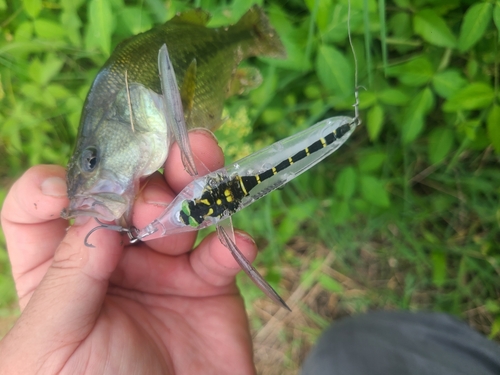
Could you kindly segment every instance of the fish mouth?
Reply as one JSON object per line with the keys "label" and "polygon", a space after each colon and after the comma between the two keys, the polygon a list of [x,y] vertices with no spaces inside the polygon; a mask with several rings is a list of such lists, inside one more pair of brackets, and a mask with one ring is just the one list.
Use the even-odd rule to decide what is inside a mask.
{"label": "fish mouth", "polygon": [[127,205],[125,199],[120,196],[110,197],[108,194],[106,197],[92,196],[75,196],[70,201],[70,205],[61,212],[61,217],[65,219],[74,218],[80,216],[90,216],[105,221],[113,221],[118,219],[125,213]]}

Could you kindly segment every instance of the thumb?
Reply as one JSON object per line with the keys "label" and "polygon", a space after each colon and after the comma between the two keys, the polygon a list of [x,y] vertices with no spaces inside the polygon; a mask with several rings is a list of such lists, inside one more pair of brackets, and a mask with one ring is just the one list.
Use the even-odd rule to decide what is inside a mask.
{"label": "thumb", "polygon": [[15,347],[17,358],[24,351],[12,342],[22,343],[22,347],[31,352],[24,358],[51,358],[55,356],[62,361],[68,358],[89,334],[99,316],[106,293],[109,279],[119,260],[123,247],[118,233],[105,230],[95,231],[89,240],[96,247],[87,247],[84,243],[85,237],[96,225],[94,220],[87,220],[85,224],[72,226],[56,250],[52,263],[41,282],[34,292],[20,318],[6,338],[11,341],[10,348]]}

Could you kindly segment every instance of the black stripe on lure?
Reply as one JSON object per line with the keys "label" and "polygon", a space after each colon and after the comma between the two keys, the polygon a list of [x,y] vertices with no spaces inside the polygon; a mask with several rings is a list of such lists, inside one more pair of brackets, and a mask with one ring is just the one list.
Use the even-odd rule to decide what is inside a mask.
{"label": "black stripe on lure", "polygon": [[272,191],[282,186],[338,149],[350,136],[360,122],[358,115],[354,118],[341,116],[324,120],[311,127],[260,150],[226,167],[196,179],[186,186],[158,218],[137,232],[138,239],[146,241],[176,233],[198,230],[220,222]]}
{"label": "black stripe on lure", "polygon": [[243,198],[249,196],[255,187],[290,167],[296,163],[333,144],[334,141],[339,140],[351,130],[351,124],[347,123],[340,126],[324,137],[317,140],[292,156],[285,159],[276,165],[258,174],[247,176],[234,175],[231,179],[223,179],[216,187],[207,186],[202,193],[201,197],[197,199],[183,201],[181,210],[179,213],[180,219],[184,224],[197,228],[209,217],[221,219],[223,217],[231,215],[239,210]]}

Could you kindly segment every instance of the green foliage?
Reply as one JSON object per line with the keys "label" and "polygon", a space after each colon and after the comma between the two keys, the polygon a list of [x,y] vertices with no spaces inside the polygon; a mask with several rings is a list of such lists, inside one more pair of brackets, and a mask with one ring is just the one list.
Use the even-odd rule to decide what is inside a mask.
{"label": "green foliage", "polygon": [[[353,270],[363,261],[359,249],[373,248],[383,272],[378,279],[398,279],[400,288],[382,288],[372,297],[362,297],[356,302],[360,309],[375,307],[427,308],[460,314],[488,303],[494,334],[500,333],[500,311],[498,304],[499,181],[498,158],[500,151],[500,107],[498,93],[500,22],[500,2],[453,0],[441,2],[396,0],[383,2],[351,0],[351,30],[358,63],[362,125],[335,155],[275,193],[235,216],[235,224],[257,237],[259,246],[267,250],[258,257],[278,291],[283,261],[300,267],[301,259],[288,248],[295,237],[305,237],[309,242],[320,241],[329,246],[338,245],[338,264],[351,278],[364,277]],[[0,50],[0,177],[4,185],[32,165],[42,163],[66,164],[73,145],[85,96],[98,70],[115,46],[123,39],[172,17],[178,11],[198,5],[212,13],[212,26],[235,22],[255,1],[243,0],[224,1],[212,0],[184,1],[56,0],[51,2],[14,0],[0,3],[1,34]],[[261,86],[244,97],[232,99],[227,106],[230,128],[219,131],[220,143],[233,159],[294,133],[326,117],[353,113],[355,63],[347,38],[348,0],[295,0],[284,2],[266,1],[265,9],[287,48],[288,60],[254,59],[249,63],[259,68],[264,80]],[[317,281],[329,292],[342,294],[345,288],[327,275]],[[245,279],[239,280],[250,300],[260,295]],[[6,259],[0,258],[0,271],[8,272]],[[313,263],[305,275],[311,274],[318,265]],[[426,303],[418,297],[427,294]]]}
{"label": "green foliage", "polygon": [[89,26],[86,31],[86,38],[85,40],[87,49],[91,49],[97,47],[106,55],[110,55],[111,51],[111,39],[115,21],[112,12],[111,2],[108,0],[91,0],[88,5],[88,10]]}
{"label": "green foliage", "polygon": [[456,48],[457,43],[456,38],[448,26],[445,20],[433,10],[429,9],[424,9],[414,14],[414,30],[416,34],[421,36],[427,43],[440,47]]}
{"label": "green foliage", "polygon": [[461,52],[466,52],[483,37],[488,27],[491,20],[492,10],[492,4],[488,2],[481,2],[471,6],[466,12],[462,23],[459,38],[459,48]]}

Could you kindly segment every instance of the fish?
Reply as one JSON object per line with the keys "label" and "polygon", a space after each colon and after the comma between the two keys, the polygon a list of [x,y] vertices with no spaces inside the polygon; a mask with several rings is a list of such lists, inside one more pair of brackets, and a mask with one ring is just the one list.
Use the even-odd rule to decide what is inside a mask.
{"label": "fish", "polygon": [[130,223],[133,203],[142,180],[160,168],[166,159],[173,137],[167,129],[168,116],[162,97],[158,63],[158,53],[163,44],[167,46],[179,89],[187,128],[201,127],[213,130],[220,125],[224,100],[232,93],[238,65],[242,60],[252,56],[264,56],[278,58],[286,58],[286,51],[279,37],[261,8],[254,5],[235,25],[217,28],[208,28],[209,14],[198,9],[179,14],[166,23],[121,42],[98,73],[89,91],[83,108],[75,147],[67,168],[67,177],[69,206],[62,211],[61,216],[67,219],[83,215],[90,216],[100,220],[117,222],[127,227]]}

